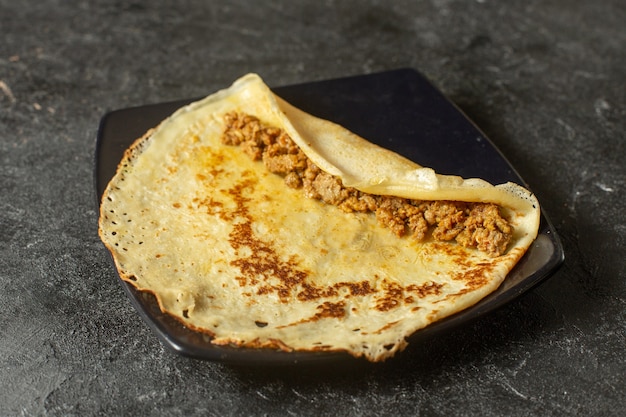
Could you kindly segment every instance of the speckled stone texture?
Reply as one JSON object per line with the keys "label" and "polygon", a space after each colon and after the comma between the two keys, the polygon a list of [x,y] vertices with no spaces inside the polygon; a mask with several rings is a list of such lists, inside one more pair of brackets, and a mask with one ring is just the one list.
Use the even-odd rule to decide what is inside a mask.
{"label": "speckled stone texture", "polygon": [[[622,0],[406,1],[156,1],[0,0],[0,310],[0,416],[179,415],[301,415],[306,416],[449,415],[513,416],[536,415],[626,415],[626,222],[624,211],[626,140],[626,4]],[[97,211],[92,176],[96,133],[100,119],[107,110],[205,95],[254,70],[275,86],[381,71],[410,66],[423,73],[486,132],[532,187],[562,237],[567,262],[551,279],[512,303],[458,331],[414,347],[388,363],[308,368],[248,369],[191,360],[166,350],[139,318],[121,288],[108,255],[96,234]]]}

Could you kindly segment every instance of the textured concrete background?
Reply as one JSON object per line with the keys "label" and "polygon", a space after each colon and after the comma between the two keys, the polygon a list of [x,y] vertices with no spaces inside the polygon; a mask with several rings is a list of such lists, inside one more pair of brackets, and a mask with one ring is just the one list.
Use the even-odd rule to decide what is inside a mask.
{"label": "textured concrete background", "polygon": [[[626,221],[624,213],[626,104],[626,5],[622,0],[408,1],[156,1],[0,0],[0,365],[0,415],[385,415],[625,415],[626,411]],[[532,186],[562,237],[567,259],[561,270],[542,286],[468,327],[409,350],[400,357],[382,365],[361,365],[347,369],[244,369],[187,359],[165,350],[133,310],[98,239],[92,173],[96,131],[101,117],[108,110],[204,95],[227,85],[244,73],[255,70],[274,86],[401,68],[416,67],[475,120]]]}

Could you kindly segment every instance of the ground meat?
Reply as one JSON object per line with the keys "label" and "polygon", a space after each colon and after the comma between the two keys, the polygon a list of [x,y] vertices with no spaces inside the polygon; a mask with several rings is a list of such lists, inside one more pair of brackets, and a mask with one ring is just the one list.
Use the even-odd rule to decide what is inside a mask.
{"label": "ground meat", "polygon": [[328,204],[336,205],[345,212],[374,212],[380,224],[388,228],[398,236],[410,235],[417,240],[425,239],[430,234],[434,240],[447,241],[455,240],[459,244],[466,247],[474,247],[493,256],[498,256],[504,253],[512,235],[512,227],[501,215],[497,205],[486,203],[469,203],[450,201],[420,201],[388,196],[371,195],[352,188],[344,187],[340,179],[322,171],[313,163],[307,157],[283,130],[265,125],[254,116],[230,112],[223,117],[226,125],[222,138],[224,144],[238,146],[254,160],[262,160],[268,170],[284,177],[286,184],[292,188],[302,188],[307,197],[321,200]]}
{"label": "ground meat", "polygon": [[349,195],[348,190],[343,187],[340,179],[324,172],[320,172],[311,183],[311,185],[319,199],[328,204],[335,205],[341,204]]}
{"label": "ground meat", "polygon": [[375,212],[379,224],[389,227],[392,232],[398,236],[403,236],[406,231],[406,217],[403,212],[402,207],[405,200],[400,198],[390,197],[379,197],[378,206]]}
{"label": "ground meat", "polygon": [[357,190],[353,189],[349,189],[349,196],[338,205],[343,211],[348,212],[375,212],[377,208],[378,204],[376,197],[366,193],[363,193]]}
{"label": "ground meat", "polygon": [[298,154],[283,154],[271,156],[263,152],[262,159],[267,169],[274,173],[282,175],[286,175],[290,173],[296,173],[302,170],[306,167],[306,161],[304,155]]}
{"label": "ground meat", "polygon": [[479,249],[495,256],[499,255],[505,251],[512,234],[512,229],[509,223],[505,219],[501,217],[497,206],[493,204],[473,204],[464,225],[464,229],[458,235],[456,241],[465,246],[475,246]]}
{"label": "ground meat", "polygon": [[285,175],[284,180],[285,180],[285,184],[291,188],[297,189],[302,187],[303,184],[302,179],[298,174],[297,172],[290,172]]}

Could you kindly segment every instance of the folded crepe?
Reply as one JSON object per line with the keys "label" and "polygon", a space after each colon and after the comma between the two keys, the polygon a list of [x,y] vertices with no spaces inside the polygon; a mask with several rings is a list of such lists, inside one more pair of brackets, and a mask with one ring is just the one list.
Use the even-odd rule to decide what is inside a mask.
{"label": "folded crepe", "polygon": [[101,204],[99,235],[113,256],[120,277],[137,288],[154,294],[161,309],[193,330],[209,334],[213,344],[292,351],[343,351],[373,361],[384,360],[406,347],[408,336],[434,322],[471,306],[496,289],[535,239],[539,225],[540,206],[532,193],[515,183],[492,185],[482,180],[440,175],[397,154],[377,146],[334,123],[307,114],[274,95],[256,74],[248,74],[227,88],[180,109],[131,145],[104,193]]}

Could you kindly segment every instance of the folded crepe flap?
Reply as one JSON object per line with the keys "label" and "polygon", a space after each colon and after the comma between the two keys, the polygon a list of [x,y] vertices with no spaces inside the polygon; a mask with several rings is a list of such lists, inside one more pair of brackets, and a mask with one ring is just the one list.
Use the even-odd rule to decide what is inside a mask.
{"label": "folded crepe flap", "polygon": [[333,122],[313,116],[293,106],[274,94],[258,75],[250,73],[236,80],[231,87],[219,91],[176,112],[170,119],[185,122],[183,115],[199,109],[203,112],[218,115],[234,110],[254,115],[268,124],[283,128],[313,163],[324,171],[341,179],[345,187],[352,187],[370,194],[394,196],[418,200],[445,200],[495,203],[502,207],[514,210],[517,216],[524,216],[527,230],[535,229],[534,239],[539,222],[540,212],[538,201],[532,193],[520,185],[510,182],[505,184],[493,185],[484,180],[475,178],[465,179],[458,176],[437,174],[433,169],[421,166],[394,152],[374,144]]}

